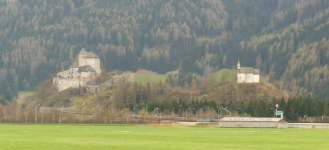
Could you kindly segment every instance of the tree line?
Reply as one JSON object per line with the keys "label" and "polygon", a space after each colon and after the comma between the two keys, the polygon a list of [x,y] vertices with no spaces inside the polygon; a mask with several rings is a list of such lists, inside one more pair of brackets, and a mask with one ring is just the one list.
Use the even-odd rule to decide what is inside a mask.
{"label": "tree line", "polygon": [[[159,115],[160,111],[163,118],[170,120],[185,120],[185,116],[190,121],[192,117],[205,118],[209,117],[212,120],[216,120],[219,116],[224,117],[234,116],[267,117],[274,117],[275,115],[276,104],[279,105],[278,111],[284,111],[284,119],[288,121],[302,121],[305,116],[310,117],[314,117],[329,116],[329,103],[325,100],[321,100],[308,94],[308,97],[291,97],[286,100],[283,96],[282,98],[262,99],[250,99],[247,101],[235,102],[231,101],[227,103],[224,101],[221,103],[217,103],[213,100],[201,99],[195,99],[187,100],[181,99],[165,100],[157,102],[143,101],[137,103],[119,104],[112,101],[103,101],[101,100],[96,103],[88,102],[87,105],[79,101],[70,101],[64,106],[59,105],[51,107],[44,107],[40,104],[25,106],[18,105],[15,103],[5,106],[0,105],[0,122],[33,123],[37,122],[41,123],[124,123],[142,123],[157,120],[155,114]],[[87,117],[84,115],[91,115],[91,117]]]}
{"label": "tree line", "polygon": [[[148,107],[148,111],[153,112],[157,107],[163,112],[169,114],[173,111],[173,112],[177,114],[182,115],[183,112],[190,111],[195,114],[199,111],[206,111],[210,109],[214,111],[219,112],[223,111],[222,114],[228,115],[228,109],[232,113],[240,114],[245,113],[252,117],[273,117],[275,113],[277,103],[279,106],[278,111],[284,111],[284,119],[288,121],[301,121],[305,115],[309,117],[319,117],[324,115],[327,116],[329,115],[329,103],[325,100],[321,100],[315,97],[309,95],[306,97],[301,96],[297,97],[291,97],[286,101],[285,97],[280,98],[264,99],[250,99],[246,101],[236,102],[231,101],[227,103],[225,101],[221,103],[217,103],[213,100],[202,99],[182,100],[183,99],[175,100],[167,100],[160,102],[149,102]],[[138,104],[137,109],[146,109],[147,100]],[[133,112],[135,104],[129,104],[125,106]],[[125,107],[119,105],[120,108]],[[228,108],[225,110],[221,108]]]}

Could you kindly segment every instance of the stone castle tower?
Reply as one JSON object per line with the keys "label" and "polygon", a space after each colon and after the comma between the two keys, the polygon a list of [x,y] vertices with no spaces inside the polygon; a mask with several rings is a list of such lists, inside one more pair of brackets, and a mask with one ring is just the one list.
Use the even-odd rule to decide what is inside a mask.
{"label": "stone castle tower", "polygon": [[86,92],[91,92],[96,94],[101,91],[109,87],[115,86],[124,83],[124,79],[122,78],[113,78],[98,85],[96,85],[96,80],[97,76],[101,76],[100,61],[100,57],[91,52],[87,52],[83,48],[78,55],[78,63],[79,63],[78,67],[74,67],[62,72],[57,73],[57,76],[53,78],[53,84],[58,90],[58,92],[71,88],[86,88]]}
{"label": "stone castle tower", "polygon": [[53,78],[53,85],[57,87],[58,91],[62,91],[67,89],[70,88],[88,87],[92,86],[95,88],[94,86],[97,76],[101,76],[100,61],[100,57],[91,52],[86,52],[85,49],[82,49],[79,54],[78,57],[79,66],[77,67],[69,68],[71,69],[61,72],[57,73],[57,76]]}
{"label": "stone castle tower", "polygon": [[80,52],[78,56],[79,67],[83,67],[88,65],[93,68],[96,72],[98,76],[101,74],[100,64],[100,60],[99,56],[98,56],[91,52],[86,52],[84,48],[80,51]]}

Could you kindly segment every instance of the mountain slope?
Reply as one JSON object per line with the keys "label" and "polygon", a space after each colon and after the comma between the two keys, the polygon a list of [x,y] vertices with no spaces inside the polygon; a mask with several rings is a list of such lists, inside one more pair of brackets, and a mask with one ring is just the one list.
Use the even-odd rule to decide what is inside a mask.
{"label": "mountain slope", "polygon": [[48,78],[52,74],[69,68],[78,52],[83,48],[100,56],[106,70],[136,71],[140,69],[151,70],[163,74],[169,71],[179,69],[182,74],[193,72],[205,77],[211,73],[224,68],[234,68],[239,58],[242,66],[252,66],[260,69],[263,76],[269,74],[274,76],[272,82],[281,82],[283,90],[290,90],[294,95],[311,93],[321,98],[325,98],[329,96],[324,90],[328,85],[328,58],[329,54],[327,46],[328,33],[328,2],[324,0],[303,0],[275,1],[253,0],[246,1],[238,0],[126,0],[69,0],[65,1],[51,0],[0,0],[0,51],[1,55],[0,68],[0,93],[9,101],[16,95],[19,90],[32,90],[42,81]]}

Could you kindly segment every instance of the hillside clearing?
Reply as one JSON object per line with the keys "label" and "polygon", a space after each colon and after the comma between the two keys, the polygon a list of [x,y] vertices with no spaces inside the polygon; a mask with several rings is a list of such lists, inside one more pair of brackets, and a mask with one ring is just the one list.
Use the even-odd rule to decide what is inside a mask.
{"label": "hillside clearing", "polygon": [[[130,71],[122,72],[122,74],[120,75],[115,75],[112,77],[125,77],[127,81],[131,81],[133,82],[135,81],[139,83],[139,82],[143,84],[147,84],[149,81],[149,83],[160,82],[160,81],[164,83],[165,82],[168,75],[173,74],[178,74],[178,70],[173,71],[165,74],[158,74],[155,72],[150,71],[146,70],[139,70],[135,73],[134,73]],[[118,73],[116,72],[110,72],[113,73]]]}
{"label": "hillside clearing", "polygon": [[18,98],[17,99],[19,103],[23,103],[22,102],[25,98],[34,94],[34,92],[28,91],[19,91],[18,94]]}
{"label": "hillside clearing", "polygon": [[221,70],[215,73],[214,72],[215,76],[216,82],[220,82],[221,80],[225,82],[236,83],[237,74],[237,70],[233,70],[225,69],[223,70]]}

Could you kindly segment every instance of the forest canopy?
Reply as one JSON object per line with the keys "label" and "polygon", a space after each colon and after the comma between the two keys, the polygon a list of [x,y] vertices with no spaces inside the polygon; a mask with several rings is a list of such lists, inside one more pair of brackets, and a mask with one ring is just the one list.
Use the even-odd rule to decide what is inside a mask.
{"label": "forest canopy", "polygon": [[329,45],[327,40],[329,35],[328,10],[329,3],[325,0],[291,0],[287,1],[279,0],[268,1],[260,0],[184,0],[109,0],[0,0],[0,92],[6,101],[11,101],[20,90],[34,90],[40,83],[59,71],[69,69],[79,51],[83,48],[100,56],[107,71],[117,70],[135,72],[139,69],[151,70],[160,74],[179,69],[184,75],[195,74],[206,76],[211,73],[226,68],[230,69],[235,68],[238,60],[245,66],[254,67],[261,70],[261,76],[272,75],[271,82],[283,82],[282,90],[290,91],[296,96],[301,95],[306,96],[310,93],[321,98],[328,98],[329,94],[325,89],[329,86]]}

